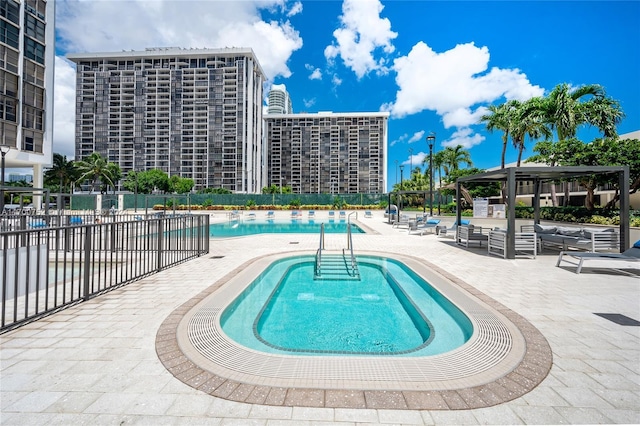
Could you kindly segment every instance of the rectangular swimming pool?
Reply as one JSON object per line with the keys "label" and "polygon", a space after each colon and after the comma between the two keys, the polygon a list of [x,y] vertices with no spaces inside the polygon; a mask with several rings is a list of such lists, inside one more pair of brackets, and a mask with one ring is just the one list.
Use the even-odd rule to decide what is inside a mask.
{"label": "rectangular swimming pool", "polygon": [[[222,223],[211,224],[209,230],[210,237],[219,238],[223,238],[243,236],[267,233],[314,233],[319,234],[321,228],[321,224],[324,223],[325,233],[347,233],[347,220],[332,220],[328,219],[324,220],[306,219],[257,219],[255,220],[234,220]],[[351,224],[352,233],[365,233],[365,231],[353,224]]]}

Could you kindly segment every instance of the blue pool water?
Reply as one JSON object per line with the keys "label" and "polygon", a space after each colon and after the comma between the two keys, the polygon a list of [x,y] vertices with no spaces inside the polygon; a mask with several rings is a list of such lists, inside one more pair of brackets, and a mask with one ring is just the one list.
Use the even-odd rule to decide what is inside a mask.
{"label": "blue pool water", "polygon": [[[321,223],[324,223],[325,233],[346,233],[347,226],[347,222],[343,220],[330,221],[326,220],[300,219],[272,219],[268,220],[264,219],[254,220],[241,220],[212,224],[210,226],[210,237],[233,237],[251,235],[265,233],[320,233]],[[352,233],[365,233],[362,229],[352,224]]]}
{"label": "blue pool water", "polygon": [[471,322],[460,310],[404,264],[396,260],[373,256],[357,256],[361,280],[314,279],[314,255],[289,257],[273,263],[224,310],[221,317],[221,328],[230,338],[249,348],[270,353],[341,355],[386,355],[419,356],[434,355],[450,351],[464,344],[472,334]]}

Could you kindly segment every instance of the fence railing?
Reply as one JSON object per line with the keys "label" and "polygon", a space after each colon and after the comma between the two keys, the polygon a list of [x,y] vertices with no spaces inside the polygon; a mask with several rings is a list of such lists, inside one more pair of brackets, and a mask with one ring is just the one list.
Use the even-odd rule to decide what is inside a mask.
{"label": "fence railing", "polygon": [[0,279],[2,280],[0,334],[20,325],[183,262],[206,254],[209,250],[209,215],[183,215],[170,217],[145,218],[88,224],[70,221],[73,216],[54,217],[63,222],[64,226],[51,226],[54,216],[37,220],[50,220],[46,227],[20,227],[0,233]]}

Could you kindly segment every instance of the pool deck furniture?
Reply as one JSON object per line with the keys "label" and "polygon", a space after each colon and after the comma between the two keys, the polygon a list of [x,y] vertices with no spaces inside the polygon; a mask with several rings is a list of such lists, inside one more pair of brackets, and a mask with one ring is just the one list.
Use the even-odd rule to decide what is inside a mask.
{"label": "pool deck furniture", "polygon": [[[535,258],[538,250],[538,239],[535,232],[517,232],[515,235],[515,251],[516,256],[523,255]],[[489,231],[488,246],[488,252],[490,255],[494,255],[502,257],[506,259],[506,243],[507,233],[505,229],[495,229]]]}
{"label": "pool deck furniture", "polygon": [[[609,253],[587,252],[561,251],[557,260],[556,267],[560,267],[560,265],[563,260],[566,262],[577,266],[575,273],[580,274],[582,270],[584,261],[589,259],[594,260],[620,261],[629,262],[640,263],[640,239],[630,248],[621,253]],[[578,261],[577,264],[566,260],[566,257],[572,257]],[[608,269],[618,269],[614,267],[609,267]]]}
{"label": "pool deck furniture", "polygon": [[370,210],[366,210],[364,214],[364,217],[367,218],[373,218],[373,215],[371,211]]}
{"label": "pool deck furniture", "polygon": [[293,210],[291,213],[291,218],[294,219],[301,219],[301,215],[300,211],[296,210]]}
{"label": "pool deck furniture", "polygon": [[256,214],[252,212],[247,215],[247,220],[255,220],[256,218]]}
{"label": "pool deck furniture", "polygon": [[335,217],[335,211],[331,210],[328,213],[328,215],[329,219],[333,220]]}
{"label": "pool deck furniture", "polygon": [[315,218],[315,211],[313,210],[309,210],[308,213],[308,218],[311,219]]}
{"label": "pool deck furniture", "polygon": [[[446,224],[442,225],[436,225],[436,234],[440,237],[454,237],[457,233],[457,227],[458,229],[457,223],[454,222],[453,224],[447,225]],[[461,225],[470,225],[470,220],[468,219],[461,219]]]}
{"label": "pool deck furniture", "polygon": [[275,215],[274,211],[268,211],[266,216],[268,220],[269,219],[275,219]]}
{"label": "pool deck furniture", "polygon": [[540,249],[547,247],[559,247],[562,251],[566,251],[571,248],[591,252],[614,252],[620,250],[620,234],[618,229],[612,228],[588,228],[572,226],[566,226],[544,225],[537,224],[533,225],[524,225],[520,228],[524,232],[535,232],[539,241]]}
{"label": "pool deck furniture", "polygon": [[405,214],[401,214],[398,219],[393,222],[392,227],[395,228],[405,227],[409,228],[410,224],[410,220],[409,216]]}
{"label": "pool deck furniture", "polygon": [[483,242],[488,242],[489,235],[482,227],[470,224],[458,226],[456,240],[456,244],[469,248],[470,243],[478,243],[481,248]]}
{"label": "pool deck furniture", "polygon": [[441,220],[439,219],[418,217],[415,221],[410,221],[409,232],[410,234],[415,233],[421,235],[423,235],[428,232],[434,232],[438,226]]}
{"label": "pool deck furniture", "polygon": [[346,219],[346,212],[344,211],[339,211],[339,219],[344,220]]}

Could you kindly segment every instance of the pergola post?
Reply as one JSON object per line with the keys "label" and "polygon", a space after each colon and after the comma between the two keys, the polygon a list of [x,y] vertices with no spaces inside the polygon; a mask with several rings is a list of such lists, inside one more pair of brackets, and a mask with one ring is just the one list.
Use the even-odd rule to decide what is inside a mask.
{"label": "pergola post", "polygon": [[[461,212],[460,199],[461,201],[460,192],[460,184],[459,180],[456,180],[456,227],[461,225]],[[457,234],[457,229],[456,231],[456,236]],[[456,237],[456,242],[457,240],[457,235]]]}
{"label": "pergola post", "polygon": [[506,258],[511,259],[515,259],[515,216],[516,192],[516,179],[515,168],[509,168],[507,171],[507,191],[508,203],[507,226],[507,235]]}
{"label": "pergola post", "polygon": [[540,198],[542,183],[539,178],[534,178],[534,202],[533,200],[534,207],[534,224],[539,224],[540,220]]}
{"label": "pergola post", "polygon": [[619,206],[620,216],[620,252],[624,251],[630,247],[630,225],[629,202],[629,193],[630,189],[629,180],[630,177],[629,166],[624,166],[623,170],[618,173],[619,178],[620,198]]}

